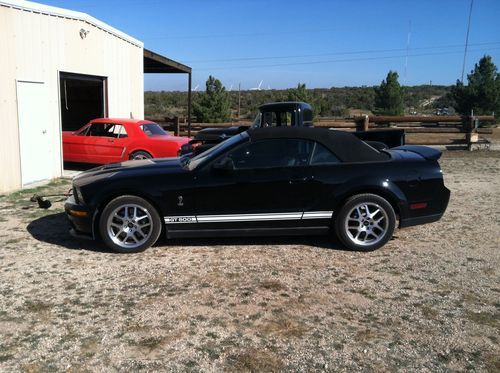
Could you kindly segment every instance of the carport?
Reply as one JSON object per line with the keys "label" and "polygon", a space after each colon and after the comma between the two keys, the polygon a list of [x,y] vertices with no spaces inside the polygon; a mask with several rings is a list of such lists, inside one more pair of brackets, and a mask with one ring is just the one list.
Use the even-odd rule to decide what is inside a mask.
{"label": "carport", "polygon": [[151,51],[144,48],[144,73],[156,73],[179,74],[188,74],[188,119],[188,136],[190,136],[191,126],[191,117],[192,95],[191,97],[192,89],[192,71],[191,67],[182,64]]}

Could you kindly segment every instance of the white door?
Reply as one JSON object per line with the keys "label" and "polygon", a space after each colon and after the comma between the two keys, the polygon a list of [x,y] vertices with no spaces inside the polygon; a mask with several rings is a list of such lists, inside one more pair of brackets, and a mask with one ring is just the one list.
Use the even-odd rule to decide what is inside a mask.
{"label": "white door", "polygon": [[48,93],[45,83],[17,81],[17,99],[20,146],[22,186],[35,182],[48,179],[52,177],[52,155],[48,108]]}

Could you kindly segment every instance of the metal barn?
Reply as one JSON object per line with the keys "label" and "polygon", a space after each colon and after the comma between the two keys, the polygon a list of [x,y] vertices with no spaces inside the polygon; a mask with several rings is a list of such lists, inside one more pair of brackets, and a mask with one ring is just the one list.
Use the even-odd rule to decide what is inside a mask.
{"label": "metal barn", "polygon": [[63,130],[75,130],[95,117],[121,117],[142,119],[144,115],[144,73],[188,73],[190,92],[191,68],[145,49],[142,42],[86,14],[26,1],[13,0],[7,1],[0,0],[0,56],[0,131],[0,193],[18,189],[40,181],[62,176],[63,168],[61,139]]}

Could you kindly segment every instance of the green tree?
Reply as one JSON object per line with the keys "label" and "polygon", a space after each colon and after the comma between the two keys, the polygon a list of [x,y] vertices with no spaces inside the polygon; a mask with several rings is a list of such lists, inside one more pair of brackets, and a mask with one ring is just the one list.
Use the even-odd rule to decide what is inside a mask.
{"label": "green tree", "polygon": [[493,112],[500,113],[500,75],[490,56],[484,55],[475,66],[471,73],[467,75],[468,85],[466,86],[461,82],[457,80],[456,85],[452,87],[451,95],[456,103],[455,106],[456,111],[464,115],[469,115],[473,109],[475,114],[490,114]]}
{"label": "green tree", "polygon": [[379,87],[375,89],[375,111],[377,114],[390,115],[402,115],[404,111],[403,98],[403,90],[398,81],[398,72],[389,71],[385,80],[382,81]]}
{"label": "green tree", "polygon": [[228,93],[225,88],[219,80],[212,76],[210,76],[206,82],[206,92],[202,94],[198,101],[193,104],[193,112],[199,122],[213,123],[218,122],[226,122],[230,120],[231,111],[230,110],[230,99]]}
{"label": "green tree", "polygon": [[297,88],[288,89],[287,94],[287,100],[290,101],[300,101],[308,103],[311,103],[311,96],[309,91],[306,87],[306,86],[305,82],[304,84],[298,83]]}

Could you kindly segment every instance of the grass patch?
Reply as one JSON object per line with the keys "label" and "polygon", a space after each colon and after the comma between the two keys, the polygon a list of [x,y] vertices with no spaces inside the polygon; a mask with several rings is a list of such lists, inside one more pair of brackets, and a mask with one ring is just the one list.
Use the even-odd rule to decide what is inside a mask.
{"label": "grass patch", "polygon": [[228,370],[232,371],[237,370],[235,371],[266,372],[274,372],[284,370],[285,367],[283,361],[277,356],[267,351],[254,349],[250,349],[245,351],[228,356],[227,360]]}
{"label": "grass patch", "polygon": [[284,290],[286,290],[286,286],[281,283],[281,282],[274,280],[267,280],[269,281],[264,281],[260,283],[260,287],[264,289],[273,291],[274,292]]}
{"label": "grass patch", "polygon": [[473,323],[496,328],[499,326],[500,317],[500,313],[478,312],[479,313],[468,311],[466,314],[466,318]]}
{"label": "grass patch", "polygon": [[26,301],[24,305],[24,308],[28,311],[34,313],[40,313],[49,311],[52,307],[52,305],[41,301]]}
{"label": "grass patch", "polygon": [[301,322],[288,318],[279,318],[281,319],[271,321],[267,323],[260,327],[261,331],[265,334],[272,335],[276,335],[286,337],[291,337],[298,338],[302,336],[309,331],[309,328]]}
{"label": "grass patch", "polygon": [[56,179],[45,185],[34,188],[22,189],[12,193],[0,196],[0,203],[2,203],[2,209],[12,209],[16,210],[15,213],[18,217],[28,218],[32,219],[42,217],[50,213],[59,212],[64,211],[60,208],[56,208],[52,207],[46,210],[39,208],[36,202],[31,202],[30,198],[35,194],[43,196],[48,195],[60,194],[60,197],[49,197],[49,198],[53,204],[65,199],[66,198],[62,195],[67,193],[71,187],[71,181],[66,179]]}
{"label": "grass patch", "polygon": [[164,337],[158,336],[155,337],[153,336],[149,337],[147,337],[136,341],[131,341],[130,344],[136,346],[147,349],[150,353],[151,352],[161,346],[165,339]]}

